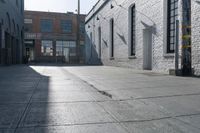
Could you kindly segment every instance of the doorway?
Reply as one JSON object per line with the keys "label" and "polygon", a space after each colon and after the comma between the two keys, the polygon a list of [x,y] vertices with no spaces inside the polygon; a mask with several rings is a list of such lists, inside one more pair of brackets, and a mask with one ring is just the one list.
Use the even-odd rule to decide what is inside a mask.
{"label": "doorway", "polygon": [[64,62],[66,63],[70,63],[70,49],[68,48],[63,48]]}
{"label": "doorway", "polygon": [[146,70],[152,70],[152,33],[150,29],[144,29],[143,32],[143,69]]}
{"label": "doorway", "polygon": [[29,62],[35,61],[34,60],[34,48],[30,47],[29,47],[27,48],[26,49],[26,57],[27,57]]}

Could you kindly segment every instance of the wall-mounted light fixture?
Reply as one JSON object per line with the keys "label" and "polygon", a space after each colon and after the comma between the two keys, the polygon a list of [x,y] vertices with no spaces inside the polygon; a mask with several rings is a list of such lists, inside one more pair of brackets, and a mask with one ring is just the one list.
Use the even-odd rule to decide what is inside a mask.
{"label": "wall-mounted light fixture", "polygon": [[112,9],[115,7],[111,4],[110,7]]}

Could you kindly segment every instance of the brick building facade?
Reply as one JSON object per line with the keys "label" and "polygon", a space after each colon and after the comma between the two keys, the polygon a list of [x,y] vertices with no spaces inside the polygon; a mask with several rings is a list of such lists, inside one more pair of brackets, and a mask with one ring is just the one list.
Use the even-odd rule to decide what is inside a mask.
{"label": "brick building facade", "polygon": [[0,0],[0,65],[8,65],[13,64],[22,63],[23,43],[23,24],[24,17],[23,19],[24,13],[24,0]]}
{"label": "brick building facade", "polygon": [[80,46],[77,45],[77,14],[71,13],[72,12],[66,13],[41,12],[37,11],[25,11],[25,20],[24,18],[25,26],[25,37],[26,55],[29,56],[29,61],[44,62],[53,62],[76,63],[84,63],[85,57],[85,46],[84,37],[85,31],[84,29],[85,15],[80,15]]}
{"label": "brick building facade", "polygon": [[[175,69],[175,62],[178,62],[178,66],[182,73],[188,75],[192,73],[196,75],[200,75],[200,43],[199,39],[200,35],[200,24],[198,20],[200,19],[199,13],[200,9],[200,2],[193,0],[122,0],[99,0],[97,3],[89,13],[86,18],[86,36],[87,52],[86,59],[88,64],[100,63],[107,65],[119,66],[132,68],[165,72]],[[176,45],[177,47],[178,54],[176,54]],[[176,61],[174,56],[178,57]]]}

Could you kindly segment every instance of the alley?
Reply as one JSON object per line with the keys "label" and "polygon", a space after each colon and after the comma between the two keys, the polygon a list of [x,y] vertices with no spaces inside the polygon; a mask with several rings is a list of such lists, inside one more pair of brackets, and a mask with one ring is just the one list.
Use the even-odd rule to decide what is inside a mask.
{"label": "alley", "polygon": [[123,68],[100,66],[70,66],[38,65],[33,66],[17,65],[16,66],[4,67],[0,67],[0,132],[5,133],[200,133],[200,78],[175,77],[164,74],[155,73],[148,71],[139,71]]}

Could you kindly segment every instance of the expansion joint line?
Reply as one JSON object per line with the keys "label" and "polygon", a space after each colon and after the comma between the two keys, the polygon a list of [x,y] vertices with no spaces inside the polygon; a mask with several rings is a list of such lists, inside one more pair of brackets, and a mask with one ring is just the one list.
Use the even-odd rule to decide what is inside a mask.
{"label": "expansion joint line", "polygon": [[29,99],[29,100],[26,106],[25,107],[25,108],[18,122],[17,121],[17,125],[14,130],[14,133],[16,133],[18,128],[19,128],[20,124],[25,116],[27,111],[29,108],[31,104],[31,99],[32,101],[33,96],[35,93],[38,87],[38,86],[42,79],[42,75],[40,75],[40,77],[38,81],[36,83],[34,87],[34,89],[30,98]]}
{"label": "expansion joint line", "polygon": [[[104,91],[99,90],[99,89],[87,81],[83,79],[68,71],[67,72],[77,78],[84,83],[91,87],[95,90],[103,95],[104,95],[110,98],[111,99],[112,99],[112,95]],[[112,123],[116,123],[120,124],[120,125],[127,133],[131,133],[130,132],[123,124],[122,125],[119,119],[117,119],[117,117],[103,107],[98,101],[94,99],[96,103],[97,104],[111,117],[116,121]],[[65,69],[61,69],[65,72],[66,74],[66,70]]]}

